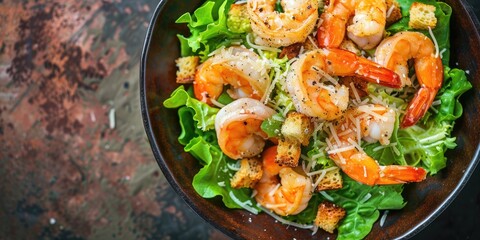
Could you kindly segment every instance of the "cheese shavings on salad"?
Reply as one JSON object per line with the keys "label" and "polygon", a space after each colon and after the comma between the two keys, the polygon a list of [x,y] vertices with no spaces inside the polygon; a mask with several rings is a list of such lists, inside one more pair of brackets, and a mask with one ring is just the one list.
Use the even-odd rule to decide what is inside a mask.
{"label": "cheese shavings on salad", "polygon": [[[350,130],[336,127],[334,122],[313,119],[306,145],[296,143],[301,151],[288,154],[298,154],[297,168],[304,172],[305,179],[311,181],[311,197],[302,212],[283,216],[258,203],[256,199],[257,192],[255,185],[262,175],[245,177],[247,187],[232,186],[233,179],[246,169],[259,169],[255,162],[233,159],[223,152],[218,140],[216,128],[216,118],[222,109],[244,94],[224,88],[217,98],[199,99],[191,83],[180,85],[163,104],[166,108],[177,109],[181,131],[177,141],[184,146],[184,151],[192,154],[202,166],[192,180],[192,184],[197,193],[204,198],[220,197],[227,208],[243,209],[253,214],[267,213],[283,224],[316,232],[321,228],[331,233],[336,227],[338,239],[361,239],[368,235],[375,223],[380,220],[383,227],[388,213],[402,208],[407,204],[402,195],[404,184],[380,185],[369,186],[353,179],[342,172],[331,156],[338,155],[343,162],[341,152],[355,151],[366,154],[382,165],[397,165],[424,168],[429,175],[436,174],[447,166],[446,150],[456,148],[455,137],[451,135],[456,119],[461,117],[463,109],[459,97],[472,87],[464,70],[449,67],[450,53],[450,18],[453,10],[445,3],[433,0],[398,0],[399,18],[385,28],[387,37],[405,31],[420,32],[434,42],[436,54],[440,56],[444,69],[443,83],[427,112],[415,125],[405,128],[400,127],[401,117],[406,111],[408,103],[419,87],[413,68],[409,71],[412,84],[399,89],[384,87],[372,83],[342,82],[350,92],[349,107],[358,107],[363,115],[350,115],[344,118],[353,126]],[[188,25],[189,35],[178,34],[181,57],[186,58],[192,57],[201,64],[209,61],[218,64],[221,59],[215,56],[229,56],[229,64],[265,80],[267,86],[248,94],[257,96],[257,100],[275,112],[263,119],[260,126],[265,138],[272,140],[265,145],[275,145],[280,141],[293,142],[298,140],[282,140],[285,133],[282,128],[286,123],[290,113],[298,111],[286,85],[287,76],[298,56],[318,47],[315,37],[322,22],[318,21],[304,43],[286,47],[277,47],[270,44],[261,44],[252,28],[251,18],[242,8],[248,1],[220,0],[207,0],[192,13],[184,13],[175,23]],[[360,137],[362,116],[369,115],[381,120],[377,109],[362,106],[387,106],[396,113],[393,128],[388,144],[365,141]],[[436,21],[434,28],[414,29],[410,23],[410,10],[415,1],[435,8],[432,14]],[[323,207],[327,207],[333,204],[344,212],[332,228],[317,222]],[[343,80],[320,69],[314,69],[327,83],[324,88],[331,88]],[[352,51],[365,58],[374,59],[375,50],[362,50],[350,43]],[[325,185],[324,179],[342,180],[341,188],[317,190]],[[193,65],[190,70],[190,82],[194,81],[201,67]],[[341,138],[350,134],[357,137],[348,140],[348,145],[337,146]],[[323,1],[319,1],[318,16],[324,12]],[[395,15],[393,4],[387,11],[389,17]],[[274,11],[283,12],[282,4],[277,3]],[[280,183],[270,190],[272,195],[281,187]],[[286,49],[293,49],[291,57]],[[414,26],[422,25],[419,19]],[[364,178],[368,175],[364,166]]]}

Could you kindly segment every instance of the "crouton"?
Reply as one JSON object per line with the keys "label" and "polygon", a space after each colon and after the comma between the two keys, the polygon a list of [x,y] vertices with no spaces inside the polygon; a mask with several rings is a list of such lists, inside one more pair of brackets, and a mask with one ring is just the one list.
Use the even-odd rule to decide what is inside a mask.
{"label": "crouton", "polygon": [[263,172],[261,162],[258,158],[246,158],[241,160],[241,165],[239,170],[235,174],[232,178],[230,183],[233,188],[251,188],[261,179]]}
{"label": "crouton", "polygon": [[282,125],[281,132],[284,138],[291,142],[297,141],[298,142],[305,146],[308,145],[310,137],[314,130],[314,126],[310,118],[302,113],[294,112],[290,112]]}
{"label": "crouton", "polygon": [[195,77],[196,69],[199,63],[199,57],[197,56],[190,56],[186,57],[181,57],[175,60],[177,68],[176,77],[176,82],[182,84],[191,83],[193,82]]}
{"label": "crouton", "polygon": [[386,0],[387,11],[386,18],[386,26],[390,26],[392,24],[396,22],[402,18],[402,15],[400,6],[396,0]]}
{"label": "crouton", "polygon": [[409,26],[410,27],[414,29],[423,29],[425,30],[429,28],[435,28],[437,21],[435,14],[436,7],[432,5],[429,5],[417,2],[414,2],[411,6],[409,11],[410,15]]}
{"label": "crouton", "polygon": [[338,227],[338,223],[344,218],[346,213],[345,209],[330,202],[325,201],[320,204],[318,208],[317,215],[314,222],[317,226],[330,233],[333,233],[336,228]]}
{"label": "crouton", "polygon": [[294,167],[298,166],[299,158],[300,160],[301,150],[301,146],[299,142],[297,141],[291,141],[284,139],[279,139],[279,142],[277,148],[277,154],[275,160],[276,163],[282,166]]}
{"label": "crouton", "polygon": [[355,53],[357,55],[361,55],[361,51],[358,47],[353,41],[346,39],[345,40],[344,39],[339,47],[341,49],[342,49]]}
{"label": "crouton", "polygon": [[333,190],[337,189],[341,189],[343,186],[343,181],[342,177],[340,173],[340,169],[338,168],[334,170],[328,171],[317,186],[316,191]]}
{"label": "crouton", "polygon": [[301,43],[294,43],[294,44],[287,46],[283,48],[279,55],[279,58],[283,58],[283,57],[287,56],[288,59],[290,59],[294,58],[299,55],[302,45]]}

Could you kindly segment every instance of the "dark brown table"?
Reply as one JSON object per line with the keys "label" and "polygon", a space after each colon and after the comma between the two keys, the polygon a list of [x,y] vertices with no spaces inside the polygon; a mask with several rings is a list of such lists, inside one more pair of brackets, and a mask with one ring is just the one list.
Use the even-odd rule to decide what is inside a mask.
{"label": "dark brown table", "polygon": [[[110,0],[96,1],[26,0],[22,1],[4,0],[0,2],[0,124],[0,239],[228,239],[225,235],[214,229],[197,216],[171,189],[155,162],[145,136],[140,115],[138,82],[140,53],[148,23],[158,0]],[[457,239],[480,238],[480,187],[480,171],[477,170],[470,182],[449,208],[431,225],[415,238]],[[478,1],[471,0],[478,14],[480,7]]]}

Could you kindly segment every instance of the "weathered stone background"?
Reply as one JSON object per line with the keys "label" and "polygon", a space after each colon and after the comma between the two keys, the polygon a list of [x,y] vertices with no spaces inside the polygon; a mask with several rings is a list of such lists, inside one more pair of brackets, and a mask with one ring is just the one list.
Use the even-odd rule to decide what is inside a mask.
{"label": "weathered stone background", "polygon": [[[211,227],[189,209],[170,187],[154,161],[145,136],[140,115],[138,82],[140,52],[148,23],[158,0],[96,0],[73,1],[51,0],[0,0],[0,239],[227,239],[224,235]],[[464,197],[457,201],[420,237],[435,236],[440,239],[448,237],[479,236],[480,197],[478,187],[470,183],[462,193]],[[115,126],[111,126],[110,114],[114,114]],[[471,182],[480,182],[477,174]],[[457,211],[463,206],[469,211]],[[460,235],[466,230],[469,235]]]}
{"label": "weathered stone background", "polygon": [[[39,238],[80,239],[118,239],[223,238],[222,234],[214,230],[188,208],[184,203],[171,189],[154,161],[145,136],[140,114],[138,82],[140,53],[148,23],[158,0],[128,1],[59,1],[0,1],[0,119],[0,239],[35,239]],[[109,114],[114,111],[115,126],[111,128]]]}

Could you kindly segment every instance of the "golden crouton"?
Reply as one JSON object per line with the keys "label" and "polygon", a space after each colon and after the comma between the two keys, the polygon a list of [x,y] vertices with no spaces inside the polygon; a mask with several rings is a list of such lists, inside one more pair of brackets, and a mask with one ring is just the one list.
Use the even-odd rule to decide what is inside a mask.
{"label": "golden crouton", "polygon": [[358,47],[353,41],[346,39],[345,40],[344,39],[339,47],[341,49],[342,49],[355,53],[357,55],[361,55],[361,51]]}
{"label": "golden crouton", "polygon": [[279,139],[279,142],[277,148],[277,154],[275,160],[276,163],[282,166],[294,167],[298,166],[299,158],[300,160],[301,150],[301,146],[299,142],[295,141],[291,141],[284,139]]}
{"label": "golden crouton", "polygon": [[261,162],[258,158],[246,158],[241,160],[241,164],[240,168],[231,179],[231,186],[234,188],[251,188],[261,179],[263,172]]}
{"label": "golden crouton", "polygon": [[308,145],[310,137],[314,130],[314,126],[312,122],[309,117],[301,113],[295,112],[290,112],[282,125],[281,132],[284,138],[291,142],[297,141],[298,142],[305,146]]}
{"label": "golden crouton", "polygon": [[294,44],[287,46],[283,48],[279,55],[279,58],[283,58],[283,57],[287,56],[288,59],[292,59],[299,55],[302,45],[301,43],[294,43]]}
{"label": "golden crouton", "polygon": [[410,27],[414,29],[422,29],[435,28],[437,21],[435,14],[436,7],[432,5],[429,5],[418,2],[414,2],[411,6],[409,11],[410,13],[409,27]]}
{"label": "golden crouton", "polygon": [[392,24],[396,22],[402,18],[402,15],[400,6],[396,0],[386,0],[387,11],[386,20],[386,26],[390,26]]}
{"label": "golden crouton", "polygon": [[338,227],[338,223],[344,218],[346,213],[345,209],[330,202],[324,201],[326,202],[323,202],[319,205],[317,215],[315,219],[315,225],[330,233],[333,233],[336,228]]}
{"label": "golden crouton", "polygon": [[194,80],[196,69],[199,63],[199,57],[197,56],[189,56],[187,57],[182,57],[175,60],[177,68],[176,77],[176,82],[181,84],[192,83]]}
{"label": "golden crouton", "polygon": [[340,173],[340,169],[338,168],[334,170],[328,171],[317,186],[316,190],[319,191],[329,190],[340,189],[343,187],[343,181],[342,177]]}

